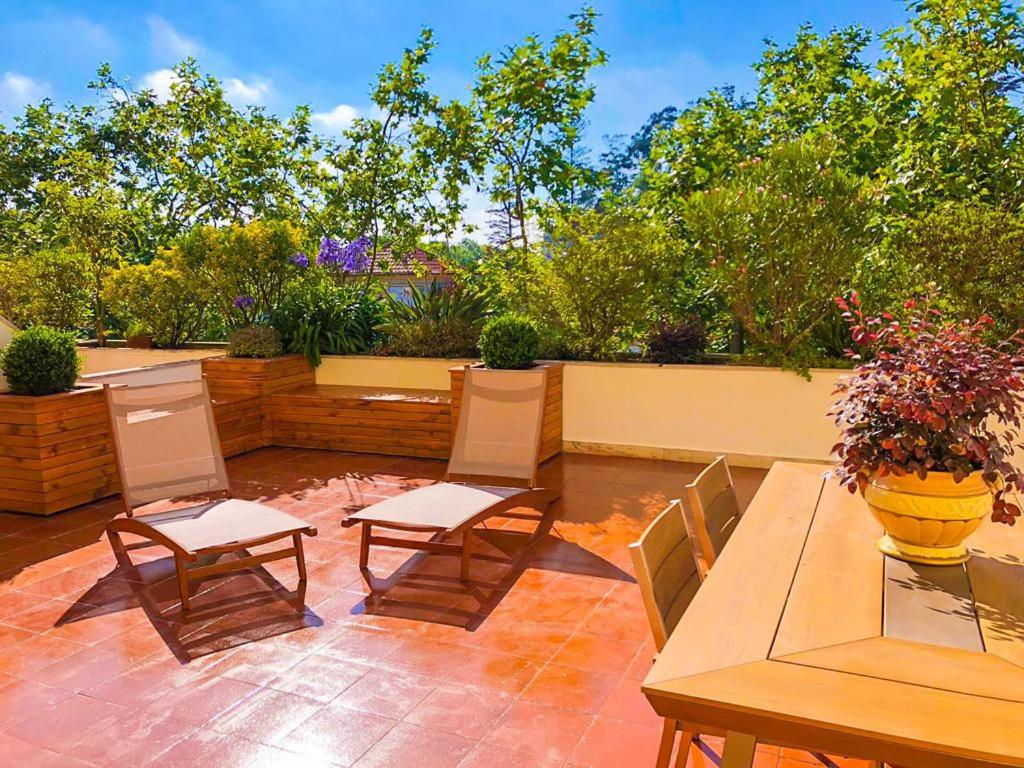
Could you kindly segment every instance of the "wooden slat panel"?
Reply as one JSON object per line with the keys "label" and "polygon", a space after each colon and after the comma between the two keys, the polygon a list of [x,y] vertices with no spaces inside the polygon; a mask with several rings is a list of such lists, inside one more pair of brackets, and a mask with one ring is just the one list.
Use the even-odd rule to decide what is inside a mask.
{"label": "wooden slat panel", "polygon": [[685,679],[653,683],[649,677],[643,688],[661,716],[676,717],[701,725],[734,728],[742,732],[764,734],[786,743],[807,744],[823,751],[882,760],[918,768],[991,768],[995,766],[1024,766],[1024,704],[923,687],[776,661],[766,661],[738,666]]}
{"label": "wooden slat panel", "polygon": [[[737,566],[713,568],[672,636],[647,680],[648,685],[764,659],[768,657],[811,523],[823,484],[822,467],[778,462],[772,467],[726,547],[726,554]],[[740,563],[756,564],[756,579],[751,580],[751,568],[737,567]]]}
{"label": "wooden slat panel", "polygon": [[780,657],[776,660],[865,676],[980,696],[1024,703],[1024,669],[990,654],[889,638],[877,637]]}
{"label": "wooden slat panel", "polygon": [[772,657],[783,656],[811,649],[879,636],[882,628],[883,557],[874,544],[881,532],[880,526],[867,511],[861,498],[850,494],[834,481],[828,481],[825,485],[772,650]]}
{"label": "wooden slat panel", "polygon": [[1024,532],[1019,524],[1012,528],[987,521],[967,542],[974,553],[967,565],[979,623],[987,651],[1024,668]]}
{"label": "wooden slat panel", "polygon": [[884,598],[885,603],[884,636],[893,638],[981,652],[984,648],[975,612],[967,572],[963,566],[931,566],[908,563],[886,556]]}

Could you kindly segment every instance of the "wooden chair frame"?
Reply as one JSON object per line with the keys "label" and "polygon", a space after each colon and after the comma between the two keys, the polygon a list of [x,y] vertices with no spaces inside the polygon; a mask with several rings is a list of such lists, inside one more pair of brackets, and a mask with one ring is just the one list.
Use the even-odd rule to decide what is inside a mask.
{"label": "wooden chair frame", "polygon": [[[221,574],[250,569],[265,563],[295,557],[299,578],[300,590],[304,590],[307,580],[307,572],[301,535],[317,536],[317,528],[307,525],[294,530],[235,541],[222,545],[192,550],[185,549],[176,542],[135,517],[135,510],[144,505],[133,506],[127,493],[123,491],[126,474],[124,462],[117,436],[109,382],[104,385],[109,423],[119,479],[122,485],[121,498],[126,517],[113,519],[106,525],[106,532],[113,548],[125,550],[120,533],[134,534],[167,548],[173,553],[183,616],[190,611],[190,582]],[[224,462],[206,380],[201,381],[208,420],[213,427],[211,434],[217,456]],[[292,545],[285,549],[254,555],[248,553],[249,548],[288,538],[292,538]],[[227,562],[215,562],[208,565],[191,565],[206,557],[218,558],[223,554],[245,552],[246,556]],[[230,479],[226,479],[227,487],[218,493],[226,499],[234,498]]]}

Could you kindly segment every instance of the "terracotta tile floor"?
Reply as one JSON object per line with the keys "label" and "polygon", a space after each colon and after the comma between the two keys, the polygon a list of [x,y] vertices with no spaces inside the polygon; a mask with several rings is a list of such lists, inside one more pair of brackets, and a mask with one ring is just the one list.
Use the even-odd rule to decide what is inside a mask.
{"label": "terracotta tile floor", "polygon": [[[23,766],[190,766],[351,766],[456,767],[653,766],[661,724],[638,690],[654,653],[626,547],[697,471],[696,465],[603,457],[561,456],[543,467],[544,482],[564,484],[565,491],[544,529],[531,539],[535,526],[516,520],[482,531],[469,586],[459,583],[457,559],[378,549],[370,555],[381,595],[370,599],[356,566],[358,529],[343,529],[339,522],[354,509],[440,478],[442,462],[288,449],[263,449],[228,462],[237,495],[277,506],[314,522],[320,536],[306,541],[310,573],[303,615],[295,615],[295,563],[280,561],[260,570],[202,582],[196,591],[193,620],[181,623],[172,563],[158,547],[132,550],[133,568],[119,568],[103,533],[103,524],[120,511],[118,500],[105,500],[47,519],[0,513],[0,764]],[[815,763],[809,754],[761,748],[757,768],[795,768]],[[722,744],[711,738],[690,754],[690,766],[715,766]],[[747,504],[764,472],[739,469],[735,473],[740,499]]]}

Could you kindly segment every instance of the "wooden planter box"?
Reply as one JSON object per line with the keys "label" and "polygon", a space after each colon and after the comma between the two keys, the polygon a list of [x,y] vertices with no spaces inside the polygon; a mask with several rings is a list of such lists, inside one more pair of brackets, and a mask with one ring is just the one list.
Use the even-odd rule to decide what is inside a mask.
{"label": "wooden planter box", "polygon": [[[541,463],[562,452],[563,436],[562,426],[563,418],[563,378],[564,364],[557,362],[539,364],[535,367],[548,368],[548,390],[546,394],[545,413],[542,431],[542,441],[540,455]],[[451,427],[453,440],[458,421],[465,375],[465,366],[457,366],[449,369],[451,382],[452,401],[451,406]]]}
{"label": "wooden planter box", "polygon": [[[268,394],[314,385],[315,381],[314,371],[305,356],[296,354],[267,359],[220,357],[202,359],[202,368],[217,409],[225,414],[224,426],[221,430],[222,447],[226,455],[232,455],[272,444],[272,432],[265,400]],[[258,419],[258,426],[252,426],[254,418]],[[218,413],[218,425],[223,424]]]}
{"label": "wooden planter box", "polygon": [[106,405],[102,388],[90,387],[55,395],[38,397],[0,394],[0,510],[47,515],[114,494],[119,490]]}

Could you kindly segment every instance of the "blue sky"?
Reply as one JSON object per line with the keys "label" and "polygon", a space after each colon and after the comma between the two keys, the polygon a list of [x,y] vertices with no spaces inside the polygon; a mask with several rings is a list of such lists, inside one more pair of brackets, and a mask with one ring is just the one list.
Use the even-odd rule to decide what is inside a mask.
{"label": "blue sky", "polygon": [[[27,100],[49,96],[60,102],[84,97],[84,86],[100,61],[109,61],[118,73],[158,87],[167,82],[165,70],[186,55],[194,55],[204,68],[223,79],[236,102],[258,102],[284,112],[297,103],[308,103],[321,117],[317,124],[327,133],[366,107],[368,86],[382,63],[396,58],[424,25],[434,28],[438,45],[430,71],[435,89],[450,97],[464,93],[476,58],[534,33],[547,36],[567,25],[566,17],[580,6],[563,0],[473,1],[380,1],[279,0],[142,2],[125,0],[44,2],[0,0],[0,111],[5,120]],[[745,90],[754,83],[750,64],[758,58],[764,36],[788,41],[800,23],[808,20],[821,30],[856,22],[877,30],[903,22],[903,4],[894,0],[804,0],[630,1],[597,0],[600,45],[609,53],[609,64],[594,75],[598,94],[590,113],[592,143],[599,147],[603,134],[632,132],[657,108],[688,103],[712,86],[729,82]]]}

